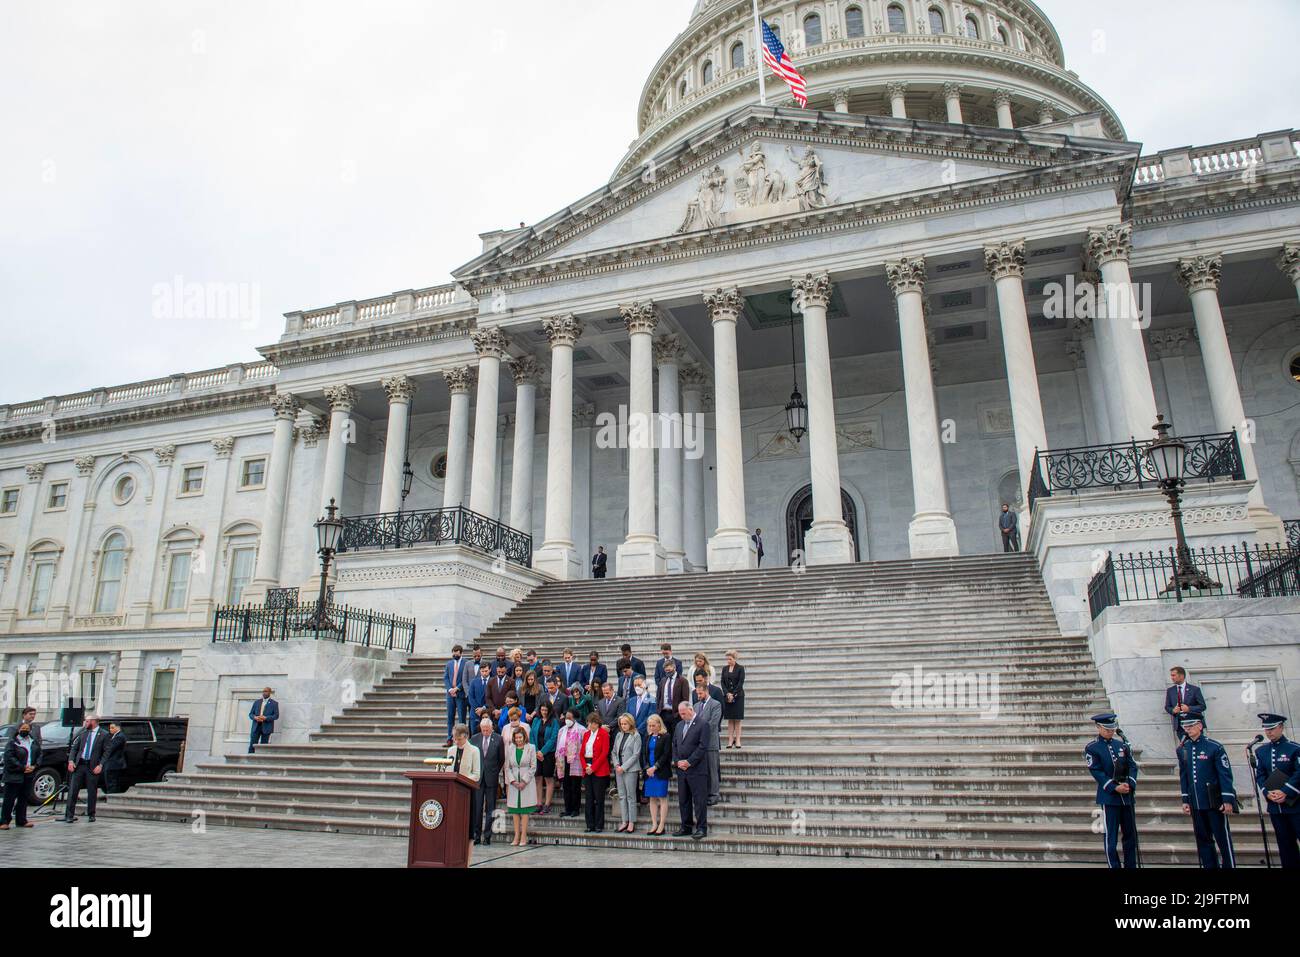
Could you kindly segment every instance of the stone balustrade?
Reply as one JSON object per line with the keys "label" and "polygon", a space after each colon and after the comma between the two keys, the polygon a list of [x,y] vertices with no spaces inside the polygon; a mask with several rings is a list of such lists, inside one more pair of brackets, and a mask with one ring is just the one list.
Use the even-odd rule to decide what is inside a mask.
{"label": "stone balustrade", "polygon": [[340,303],[330,307],[286,313],[285,335],[366,324],[382,321],[447,312],[472,305],[472,298],[456,284],[452,283],[418,290],[409,290],[367,300]]}

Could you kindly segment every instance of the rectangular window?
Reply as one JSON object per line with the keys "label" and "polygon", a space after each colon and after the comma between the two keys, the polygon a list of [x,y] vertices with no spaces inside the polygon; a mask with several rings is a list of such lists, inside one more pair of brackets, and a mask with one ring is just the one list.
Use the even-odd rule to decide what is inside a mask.
{"label": "rectangular window", "polygon": [[0,492],[0,515],[12,515],[17,513],[19,499],[20,489],[16,488],[7,488]]}
{"label": "rectangular window", "polygon": [[117,612],[124,570],[125,554],[121,548],[111,548],[103,551],[101,558],[102,566],[95,594],[94,613],[99,614],[113,614]]}
{"label": "rectangular window", "polygon": [[34,567],[28,610],[31,615],[46,613],[54,574],[54,562],[37,562]]}
{"label": "rectangular window", "polygon": [[180,491],[180,495],[198,495],[203,491],[205,472],[205,466],[197,465],[183,468]]}
{"label": "rectangular window", "polygon": [[182,610],[186,607],[191,574],[192,554],[188,552],[175,552],[170,555],[164,605],[164,609],[169,611]]}
{"label": "rectangular window", "polygon": [[102,672],[97,670],[82,670],[80,674],[80,694],[83,700],[85,710],[89,712],[97,710],[98,698]]}
{"label": "rectangular window", "polygon": [[47,502],[47,510],[57,510],[66,508],[67,503],[68,485],[65,481],[51,484]]}
{"label": "rectangular window", "polygon": [[163,717],[171,715],[175,674],[175,670],[159,670],[154,672],[152,689],[150,699],[150,706],[149,717]]}
{"label": "rectangular window", "polygon": [[235,548],[231,553],[230,562],[231,567],[227,599],[227,604],[236,605],[241,602],[243,591],[251,579],[254,565],[255,549],[251,547]]}
{"label": "rectangular window", "polygon": [[255,458],[245,460],[242,465],[240,481],[240,488],[252,488],[264,486],[266,458]]}

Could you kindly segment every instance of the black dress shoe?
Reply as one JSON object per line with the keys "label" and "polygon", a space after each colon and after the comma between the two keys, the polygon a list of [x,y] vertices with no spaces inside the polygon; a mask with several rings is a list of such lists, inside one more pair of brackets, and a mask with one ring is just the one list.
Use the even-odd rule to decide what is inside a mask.
{"label": "black dress shoe", "polygon": [[716,797],[707,799],[707,806],[714,806],[720,803],[721,799]]}
{"label": "black dress shoe", "polygon": [[692,836],[692,832],[690,828],[681,828],[673,833],[673,837],[685,837]]}
{"label": "black dress shoe", "polygon": [[692,839],[697,840],[697,841],[703,839],[707,836],[707,831],[700,829],[691,834]]}

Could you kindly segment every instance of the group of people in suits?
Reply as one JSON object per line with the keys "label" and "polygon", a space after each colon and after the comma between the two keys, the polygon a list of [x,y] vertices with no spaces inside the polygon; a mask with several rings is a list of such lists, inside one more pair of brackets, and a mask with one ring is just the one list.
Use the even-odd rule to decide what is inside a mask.
{"label": "group of people in suits", "polygon": [[[695,655],[688,670],[666,642],[655,665],[653,693],[647,667],[624,642],[612,677],[595,650],[581,666],[567,647],[559,664],[539,659],[534,651],[497,649],[496,658],[486,658],[476,644],[468,661],[461,645],[454,646],[443,676],[448,698],[448,757],[458,767],[476,769],[479,786],[472,804],[470,838],[476,844],[490,844],[498,801],[504,797],[506,814],[513,819],[513,846],[528,843],[528,817],[551,813],[556,789],[561,792],[563,819],[584,816],[588,834],[605,831],[606,799],[613,796],[619,817],[617,832],[635,833],[640,805],[649,807],[651,835],[667,834],[669,785],[676,778],[680,824],[674,835],[703,839],[708,835],[708,809],[721,801],[721,729],[728,722],[727,748],[739,748],[744,714],[744,671],[734,650],[728,650],[716,684],[713,667],[703,653]],[[475,750],[475,758],[467,758],[465,748]],[[471,720],[479,733],[470,735]]]}
{"label": "group of people in suits", "polygon": [[[120,772],[126,768],[126,737],[118,723],[110,722],[106,728],[101,728],[97,716],[86,716],[82,726],[72,738],[68,752],[68,795],[62,822],[72,823],[78,820],[76,810],[82,788],[86,790],[86,814],[88,822],[95,822],[99,789],[103,789],[106,795],[120,793]],[[12,736],[3,743],[3,803],[0,809],[0,830],[21,829],[34,826],[28,818],[29,796],[35,772],[41,765],[43,747],[36,721],[36,708],[24,708]]]}

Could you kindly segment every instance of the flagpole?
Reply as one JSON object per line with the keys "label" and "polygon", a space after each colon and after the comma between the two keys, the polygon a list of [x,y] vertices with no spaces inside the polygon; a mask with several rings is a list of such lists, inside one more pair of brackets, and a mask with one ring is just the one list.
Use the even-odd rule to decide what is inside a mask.
{"label": "flagpole", "polygon": [[761,30],[761,22],[759,14],[758,0],[753,0],[753,9],[756,46],[754,51],[758,73],[760,105],[766,105],[764,60],[762,54],[764,45]]}

